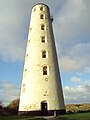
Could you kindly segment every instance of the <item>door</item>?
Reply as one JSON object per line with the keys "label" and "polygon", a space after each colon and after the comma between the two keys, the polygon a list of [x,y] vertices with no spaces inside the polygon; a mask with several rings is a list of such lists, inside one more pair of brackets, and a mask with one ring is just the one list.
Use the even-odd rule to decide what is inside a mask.
{"label": "door", "polygon": [[45,102],[41,102],[41,107],[42,115],[47,115],[48,111],[47,109],[48,109],[47,103]]}

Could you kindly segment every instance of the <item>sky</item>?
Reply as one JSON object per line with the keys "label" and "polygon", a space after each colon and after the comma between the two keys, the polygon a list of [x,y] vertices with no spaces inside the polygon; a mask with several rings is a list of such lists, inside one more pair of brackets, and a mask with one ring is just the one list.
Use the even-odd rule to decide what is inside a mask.
{"label": "sky", "polygon": [[9,103],[13,100],[19,98],[22,79],[23,70],[25,53],[26,49],[26,45],[28,37],[28,33],[30,21],[31,11],[32,7],[37,3],[44,3],[48,5],[53,16],[54,19],[53,24],[53,29],[54,33],[57,52],[61,78],[62,84],[65,103],[66,104],[67,104],[90,103],[90,0],[0,0],[0,101],[2,101],[4,105],[10,104]]}

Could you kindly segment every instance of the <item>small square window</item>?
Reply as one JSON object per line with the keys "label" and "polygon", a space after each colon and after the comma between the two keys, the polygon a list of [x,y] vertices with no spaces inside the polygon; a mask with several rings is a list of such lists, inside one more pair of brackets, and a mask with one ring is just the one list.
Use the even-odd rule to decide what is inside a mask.
{"label": "small square window", "polygon": [[25,72],[27,72],[27,69],[25,69]]}
{"label": "small square window", "polygon": [[26,54],[26,60],[28,60],[28,54]]}
{"label": "small square window", "polygon": [[32,29],[33,28],[30,28],[30,32]]}
{"label": "small square window", "polygon": [[28,43],[30,43],[30,40],[28,40]]}
{"label": "small square window", "polygon": [[26,57],[28,57],[28,54],[26,54]]}
{"label": "small square window", "polygon": [[36,10],[36,8],[34,8],[34,13]]}
{"label": "small square window", "polygon": [[22,93],[25,93],[25,84],[23,84],[22,87]]}

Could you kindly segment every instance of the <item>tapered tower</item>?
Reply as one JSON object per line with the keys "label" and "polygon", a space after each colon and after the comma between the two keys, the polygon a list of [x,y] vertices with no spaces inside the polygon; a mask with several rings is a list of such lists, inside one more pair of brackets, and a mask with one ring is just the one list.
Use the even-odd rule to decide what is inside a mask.
{"label": "tapered tower", "polygon": [[40,4],[36,4],[32,9],[30,25],[28,37],[26,53],[25,60],[23,75],[22,85],[21,90],[20,100],[19,109],[19,114],[41,115],[53,115],[55,111],[58,114],[65,113],[65,107],[64,102],[62,89],[60,75],[59,70],[57,57],[55,45],[53,32],[52,25],[53,18],[50,15],[50,11],[48,6],[42,3],[38,3]]}

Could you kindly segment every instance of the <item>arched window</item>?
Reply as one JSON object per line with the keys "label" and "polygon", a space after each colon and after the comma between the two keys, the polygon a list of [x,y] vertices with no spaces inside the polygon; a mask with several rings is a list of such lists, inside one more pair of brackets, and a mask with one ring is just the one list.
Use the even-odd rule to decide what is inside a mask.
{"label": "arched window", "polygon": [[42,36],[41,38],[41,42],[44,43],[45,43],[45,36]]}
{"label": "arched window", "polygon": [[40,19],[44,19],[44,15],[42,13],[40,16]]}
{"label": "arched window", "polygon": [[47,75],[47,66],[44,66],[43,69],[43,75]]}
{"label": "arched window", "polygon": [[46,51],[43,51],[42,54],[42,58],[46,58]]}
{"label": "arched window", "polygon": [[45,25],[43,25],[45,24],[41,25],[41,30],[45,30]]}
{"label": "arched window", "polygon": [[40,10],[43,11],[43,7],[40,7]]}

